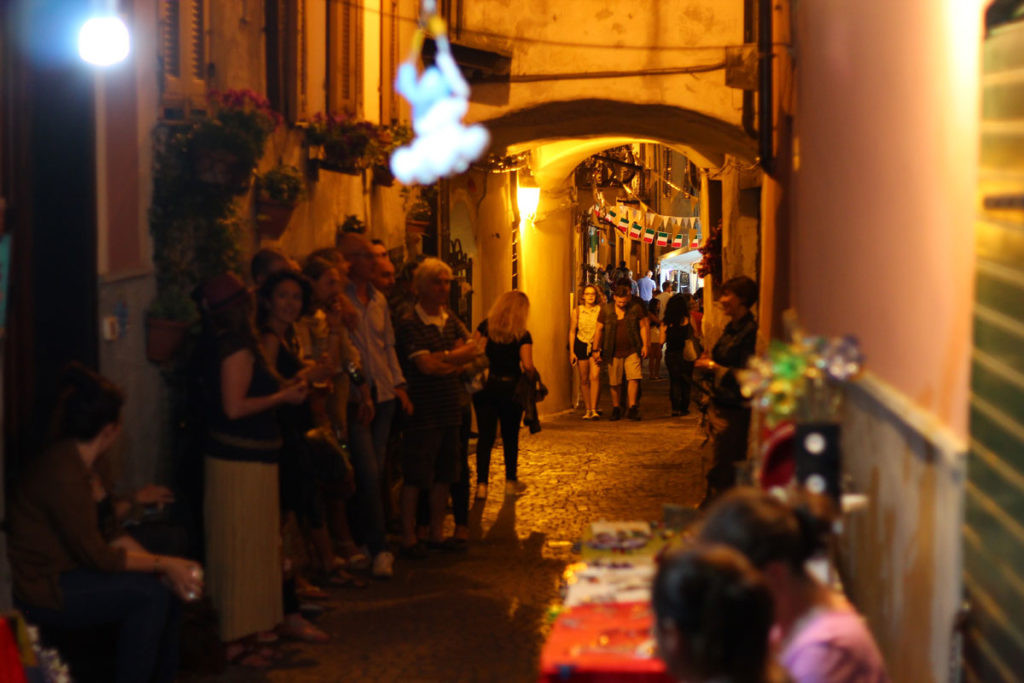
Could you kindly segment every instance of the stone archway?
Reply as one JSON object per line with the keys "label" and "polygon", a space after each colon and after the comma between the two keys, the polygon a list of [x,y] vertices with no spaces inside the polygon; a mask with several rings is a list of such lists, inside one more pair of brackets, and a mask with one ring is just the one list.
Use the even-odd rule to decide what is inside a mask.
{"label": "stone archway", "polygon": [[511,147],[528,147],[556,140],[605,137],[620,137],[656,140],[670,145],[677,144],[691,148],[715,166],[720,166],[728,153],[751,163],[756,157],[758,142],[736,125],[689,109],[663,104],[643,104],[595,98],[552,102],[514,111],[482,122],[492,131],[492,151],[501,151]]}
{"label": "stone archway", "polygon": [[531,329],[534,340],[534,358],[552,392],[544,409],[553,413],[571,405],[571,371],[568,364],[568,335],[570,296],[574,283],[572,248],[575,195],[570,173],[580,161],[607,148],[633,141],[654,142],[682,151],[704,169],[723,169],[729,157],[751,165],[756,159],[757,142],[737,125],[696,111],[662,104],[642,104],[595,98],[541,103],[484,121],[492,133],[492,152],[532,150],[532,173],[542,191],[536,219],[523,227],[512,227],[511,209],[516,197],[515,182],[504,175],[502,193],[492,193],[481,199],[476,231],[481,244],[482,270],[491,282],[482,288],[481,307],[485,311],[493,297],[512,286],[507,264],[513,251],[512,238],[520,245],[519,286],[531,298]]}

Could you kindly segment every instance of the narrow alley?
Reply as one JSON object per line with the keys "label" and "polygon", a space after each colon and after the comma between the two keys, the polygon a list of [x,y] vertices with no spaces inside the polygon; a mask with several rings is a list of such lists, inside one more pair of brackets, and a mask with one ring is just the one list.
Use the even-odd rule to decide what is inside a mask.
{"label": "narrow alley", "polygon": [[536,680],[539,653],[548,629],[548,611],[558,601],[560,573],[574,559],[572,547],[590,521],[602,519],[660,519],[664,501],[694,506],[703,492],[698,417],[670,418],[666,381],[645,381],[641,406],[643,422],[582,422],[578,411],[542,420],[543,431],[533,436],[522,433],[519,475],[530,487],[519,499],[503,499],[500,493],[501,461],[499,450],[492,461],[492,479],[498,484],[484,505],[478,500],[470,513],[474,541],[465,555],[435,555],[423,561],[399,560],[391,582],[373,582],[367,589],[334,588],[325,613],[316,623],[333,636],[329,645],[287,645],[285,659],[266,674],[235,668],[213,678],[188,677],[188,681],[527,681]]}

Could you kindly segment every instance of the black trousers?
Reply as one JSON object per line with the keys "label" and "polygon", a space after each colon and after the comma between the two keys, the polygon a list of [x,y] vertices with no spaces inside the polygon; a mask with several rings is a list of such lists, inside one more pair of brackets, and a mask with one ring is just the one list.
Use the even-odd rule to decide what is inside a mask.
{"label": "black trousers", "polygon": [[712,402],[709,418],[712,430],[714,462],[707,475],[707,500],[711,500],[736,484],[736,464],[746,459],[751,416],[751,409],[740,406],[727,406]]}
{"label": "black trousers", "polygon": [[667,352],[664,356],[664,361],[669,374],[670,385],[669,390],[672,411],[688,412],[692,387],[692,378],[694,366],[694,361],[684,361],[682,351],[678,352]]}
{"label": "black trousers", "polygon": [[506,476],[506,481],[517,481],[517,475],[519,430],[524,411],[522,405],[512,399],[490,393],[486,389],[474,395],[473,400],[477,418],[478,436],[476,457],[477,461],[477,483],[488,483],[491,452],[496,438],[498,423],[500,422],[503,445]]}

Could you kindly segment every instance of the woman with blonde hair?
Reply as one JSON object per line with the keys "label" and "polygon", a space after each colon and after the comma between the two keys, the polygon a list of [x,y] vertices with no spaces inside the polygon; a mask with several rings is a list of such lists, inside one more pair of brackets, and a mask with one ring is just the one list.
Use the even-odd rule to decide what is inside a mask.
{"label": "woman with blonde hair", "polygon": [[489,374],[484,388],[473,396],[478,428],[477,459],[477,484],[476,499],[486,498],[491,451],[495,440],[497,426],[500,420],[506,473],[505,494],[514,496],[525,491],[525,485],[518,481],[517,471],[519,430],[524,408],[515,398],[516,387],[523,372],[533,374],[532,338],[526,326],[529,309],[529,298],[519,290],[503,293],[495,302],[487,317],[477,328],[478,335],[487,340],[485,352],[489,361]]}
{"label": "woman with blonde hair", "polygon": [[570,362],[578,368],[581,389],[586,408],[583,420],[595,420],[599,418],[597,407],[600,388],[600,364],[591,360],[591,355],[594,351],[594,339],[602,303],[602,298],[596,285],[590,284],[584,288],[581,297],[582,304],[574,308],[571,314],[570,331],[571,346],[570,351]]}

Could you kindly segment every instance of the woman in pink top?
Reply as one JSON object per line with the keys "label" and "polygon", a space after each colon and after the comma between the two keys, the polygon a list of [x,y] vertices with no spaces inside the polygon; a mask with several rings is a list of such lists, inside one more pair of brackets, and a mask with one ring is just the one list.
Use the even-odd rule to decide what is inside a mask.
{"label": "woman in pink top", "polygon": [[792,506],[767,493],[751,488],[733,489],[713,505],[699,532],[700,541],[728,545],[740,551],[762,572],[772,594],[775,608],[775,625],[772,638],[778,660],[784,666],[795,683],[885,683],[889,680],[879,651],[864,621],[843,596],[815,579],[805,568],[806,561],[824,549],[831,525],[826,500],[810,497]]}

